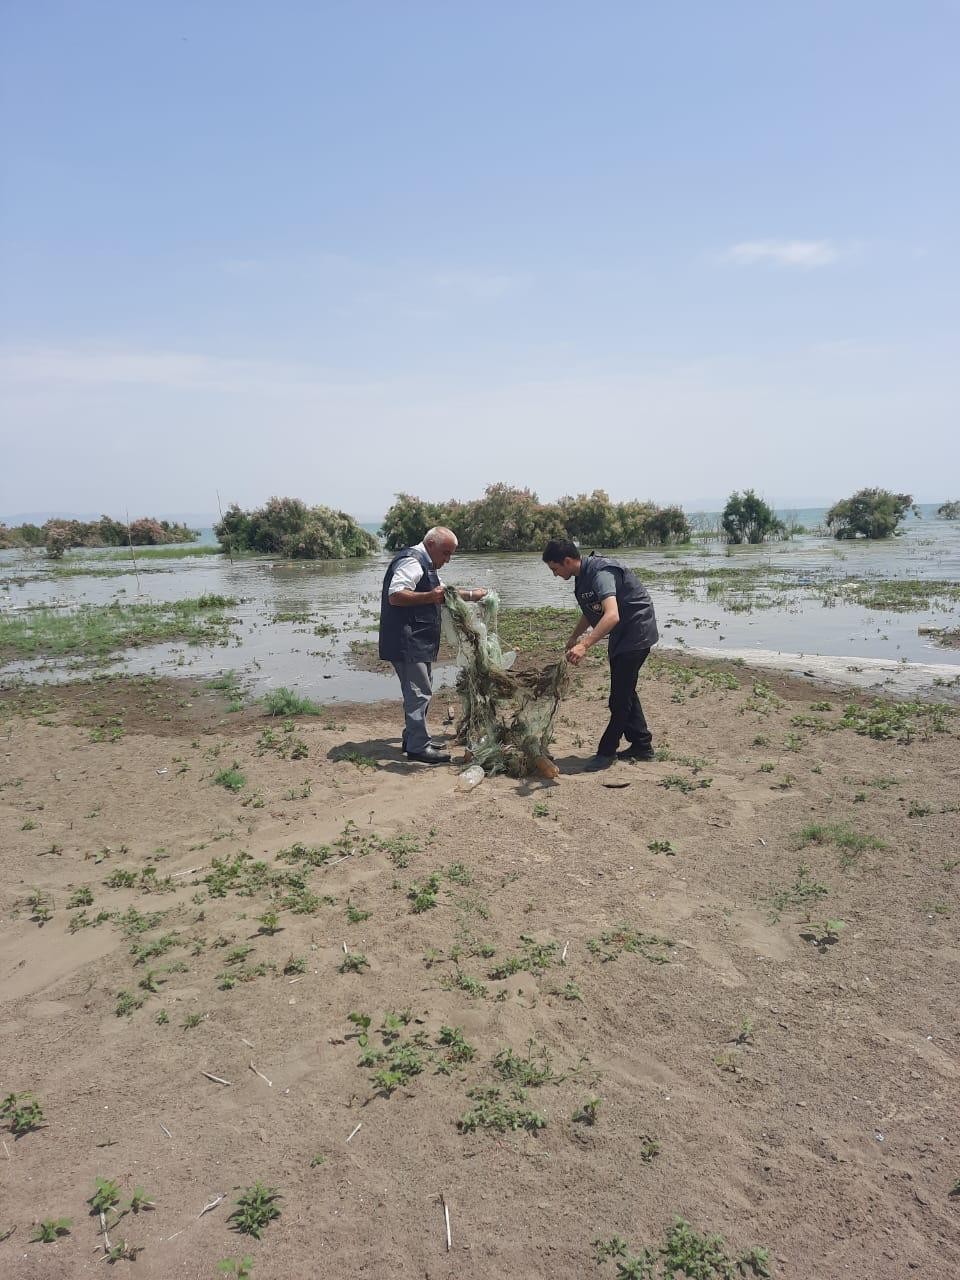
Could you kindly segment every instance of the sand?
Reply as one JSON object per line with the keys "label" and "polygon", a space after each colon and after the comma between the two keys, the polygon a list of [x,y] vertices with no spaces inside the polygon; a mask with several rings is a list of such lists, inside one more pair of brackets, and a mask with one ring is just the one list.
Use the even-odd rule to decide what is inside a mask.
{"label": "sand", "polygon": [[[144,1280],[216,1275],[216,1262],[251,1253],[256,1278],[614,1276],[614,1263],[594,1264],[593,1240],[619,1234],[635,1249],[661,1240],[676,1214],[701,1231],[722,1232],[732,1255],[769,1248],[771,1275],[892,1279],[960,1275],[960,716],[906,744],[833,728],[856,693],[837,695],[810,680],[664,659],[641,678],[655,743],[672,757],[651,764],[620,764],[606,775],[581,772],[604,723],[604,672],[590,668],[562,711],[554,750],[563,774],[556,783],[487,779],[472,792],[457,790],[457,770],[404,763],[397,702],[298,718],[291,732],[252,709],[231,716],[218,695],[186,682],[121,680],[0,696],[0,1093],[32,1091],[43,1107],[45,1126],[19,1137],[0,1132],[0,1276],[49,1280],[95,1274],[104,1266],[99,1220],[87,1210],[96,1175],[145,1188],[157,1207],[124,1216],[109,1236],[143,1248],[135,1263],[119,1262]],[[276,872],[297,869],[276,854],[298,843],[343,846],[321,867],[305,869],[320,901],[312,915],[280,908],[276,934],[259,932],[269,889],[210,898],[209,871],[244,850]],[[421,1071],[387,1094],[363,1065],[353,1012],[370,1015],[369,1050],[420,1038]],[[471,1089],[500,1087],[502,1098],[546,1120],[540,1131],[460,1132]],[[259,1179],[283,1194],[261,1242],[230,1229],[236,1192]],[[69,933],[67,901],[78,886],[91,886],[87,917],[129,908],[166,913],[142,935],[127,936],[114,920]],[[515,1103],[493,1060],[507,1048],[551,1077]],[[840,824],[878,847],[840,848],[798,834],[811,823]],[[172,877],[172,892],[105,887],[117,868]],[[72,1218],[72,1232],[54,1244],[29,1243],[34,1222]],[[408,892],[437,873],[436,906],[414,912]],[[452,1062],[440,1028],[459,1028],[476,1053]],[[173,945],[141,965],[130,948],[175,933]],[[264,962],[268,970],[222,990],[218,974]],[[237,763],[246,784],[235,794],[214,783],[212,775]],[[27,895],[38,889],[52,901],[51,919],[32,921]],[[782,900],[797,884],[829,891],[807,905]],[[489,976],[512,957],[541,959],[502,979]],[[121,990],[144,1000],[128,1017],[115,1012]],[[339,972],[345,949],[369,962],[360,972]],[[595,1124],[571,1118],[584,1102],[598,1097]],[[434,729],[439,735],[446,696],[435,702]]]}

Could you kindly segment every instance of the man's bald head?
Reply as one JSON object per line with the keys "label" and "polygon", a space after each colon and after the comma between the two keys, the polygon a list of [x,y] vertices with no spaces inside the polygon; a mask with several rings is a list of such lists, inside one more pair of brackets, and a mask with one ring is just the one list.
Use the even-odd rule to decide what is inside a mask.
{"label": "man's bald head", "polygon": [[458,547],[458,539],[451,529],[443,526],[432,527],[424,536],[423,542],[435,566],[439,568],[446,564]]}

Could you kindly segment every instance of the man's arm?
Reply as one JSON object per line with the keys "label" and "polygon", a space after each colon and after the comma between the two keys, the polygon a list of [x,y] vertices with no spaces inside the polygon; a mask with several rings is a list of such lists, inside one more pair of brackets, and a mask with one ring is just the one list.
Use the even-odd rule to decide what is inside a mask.
{"label": "man's arm", "polygon": [[420,592],[410,589],[400,589],[389,594],[389,603],[394,606],[407,607],[428,604],[439,604],[443,602],[445,588],[441,585],[427,592]]}
{"label": "man's arm", "polygon": [[[446,588],[441,585],[427,592],[420,592],[410,589],[400,589],[389,594],[389,604],[403,607],[410,607],[426,603],[435,604],[443,603]],[[487,593],[486,588],[476,588],[472,589],[456,589],[458,596],[465,601],[476,602],[484,598]]]}
{"label": "man's arm", "polygon": [[616,596],[612,595],[602,599],[603,615],[588,637],[583,640],[579,640],[568,647],[566,655],[568,661],[574,665],[579,664],[586,655],[587,650],[604,638],[618,625],[620,619]]}
{"label": "man's arm", "polygon": [[567,640],[565,648],[568,650],[575,645],[580,636],[586,631],[589,626],[589,622],[586,616],[582,613],[573,631]]}

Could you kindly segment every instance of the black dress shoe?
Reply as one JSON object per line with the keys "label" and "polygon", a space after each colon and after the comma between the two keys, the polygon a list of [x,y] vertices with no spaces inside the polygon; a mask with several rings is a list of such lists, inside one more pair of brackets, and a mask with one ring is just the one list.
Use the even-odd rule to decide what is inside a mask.
{"label": "black dress shoe", "polygon": [[597,772],[607,769],[616,764],[617,758],[615,755],[609,756],[597,754],[590,758],[584,767],[584,772]]}
{"label": "black dress shoe", "polygon": [[449,752],[439,749],[429,744],[422,752],[406,752],[407,760],[425,763],[433,765],[438,764],[445,764],[450,762],[451,756]]}
{"label": "black dress shoe", "polygon": [[629,747],[617,753],[619,759],[630,761],[652,761],[656,760],[656,754],[652,747],[646,746],[646,747],[635,744],[631,744]]}

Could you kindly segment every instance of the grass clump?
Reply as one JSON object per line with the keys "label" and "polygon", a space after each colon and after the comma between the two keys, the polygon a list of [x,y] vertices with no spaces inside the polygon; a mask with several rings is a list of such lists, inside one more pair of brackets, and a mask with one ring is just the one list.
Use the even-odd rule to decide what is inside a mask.
{"label": "grass clump", "polygon": [[839,823],[830,824],[812,823],[802,828],[795,838],[796,848],[802,848],[812,844],[819,845],[833,845],[848,852],[857,854],[869,849],[880,850],[886,848],[885,843],[875,836],[860,834],[847,824]]}
{"label": "grass clump", "polygon": [[0,617],[0,657],[62,657],[72,655],[93,658],[105,657],[119,649],[179,640],[194,644],[211,643],[226,638],[231,624],[219,607],[211,607],[202,598],[168,603],[82,605],[72,611],[43,606]]}
{"label": "grass clump", "polygon": [[219,785],[230,791],[236,793],[240,791],[246,783],[246,778],[240,768],[238,761],[234,761],[232,767],[228,769],[221,770],[214,775],[213,781],[215,785]]}
{"label": "grass clump", "polygon": [[311,699],[304,697],[285,687],[281,687],[267,694],[263,699],[263,704],[267,715],[274,716],[319,715],[323,714],[323,709]]}

